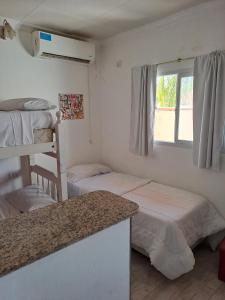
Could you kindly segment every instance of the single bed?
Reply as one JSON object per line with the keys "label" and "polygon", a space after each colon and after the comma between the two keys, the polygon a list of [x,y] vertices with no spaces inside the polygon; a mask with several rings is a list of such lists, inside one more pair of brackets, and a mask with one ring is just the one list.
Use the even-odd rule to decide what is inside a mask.
{"label": "single bed", "polygon": [[55,121],[50,111],[12,111],[6,112],[0,111],[0,137],[1,135],[0,143],[0,147],[5,147],[25,145],[42,143],[53,142],[53,130]]}
{"label": "single bed", "polygon": [[139,205],[139,212],[132,220],[132,244],[134,248],[147,255],[150,259],[152,264],[169,279],[174,279],[193,269],[195,262],[194,256],[191,249],[198,241],[222,230],[225,228],[225,221],[210,202],[203,197],[196,194],[179,189],[153,182],[148,179],[109,171],[103,174],[97,172],[87,173],[79,178],[78,176],[68,178],[68,189],[69,197],[81,195],[96,190],[107,190],[135,202]]}
{"label": "single bed", "polygon": [[191,249],[198,241],[222,230],[225,228],[225,222],[211,203],[202,196],[176,188],[154,182],[145,185],[123,195],[124,198],[134,201],[139,205],[139,213],[133,218],[132,225],[132,243],[135,248],[144,250],[150,258],[153,265],[169,279],[174,279],[187,272],[193,269],[195,262],[193,253]]}
{"label": "single bed", "polygon": [[105,190],[109,191],[118,195],[123,195],[128,192],[136,188],[146,184],[151,181],[148,179],[121,173],[113,172],[108,173],[89,177],[88,177],[78,181],[73,181],[73,179],[68,179],[68,192],[69,198],[82,195],[86,193],[98,190]]}

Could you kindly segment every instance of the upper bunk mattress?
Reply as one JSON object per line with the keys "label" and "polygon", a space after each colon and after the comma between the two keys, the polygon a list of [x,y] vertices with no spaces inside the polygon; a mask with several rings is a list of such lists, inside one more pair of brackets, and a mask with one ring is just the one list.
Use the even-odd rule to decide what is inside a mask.
{"label": "upper bunk mattress", "polygon": [[34,143],[34,129],[40,129],[53,128],[54,124],[54,120],[52,114],[48,111],[18,111],[6,112],[0,111],[0,147],[6,147],[23,145],[32,144]]}
{"label": "upper bunk mattress", "polygon": [[225,228],[225,222],[214,207],[208,200],[201,196],[190,192],[153,182],[150,183],[123,195],[124,198],[136,202],[139,206],[139,213],[133,217],[132,226],[132,241],[133,245],[144,250],[149,255],[152,264],[168,278],[173,279],[191,270],[194,265],[194,257],[190,247],[194,245],[197,241],[210,235],[216,233]]}
{"label": "upper bunk mattress", "polygon": [[75,196],[79,196],[86,193],[94,191],[101,190],[109,191],[118,195],[122,195],[138,187],[150,182],[150,179],[142,178],[126,174],[119,173],[115,172],[110,172],[110,173],[98,175],[86,178],[76,182],[71,181],[73,180],[68,179],[68,191],[69,197]]}

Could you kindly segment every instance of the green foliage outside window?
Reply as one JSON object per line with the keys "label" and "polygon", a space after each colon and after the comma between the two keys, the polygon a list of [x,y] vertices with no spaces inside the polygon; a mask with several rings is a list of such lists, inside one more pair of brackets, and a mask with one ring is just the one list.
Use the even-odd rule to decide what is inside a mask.
{"label": "green foliage outside window", "polygon": [[167,75],[163,76],[159,76],[157,79],[157,86],[156,97],[157,107],[160,108],[164,107],[165,108],[174,108],[176,105],[176,89],[177,79],[177,75]]}

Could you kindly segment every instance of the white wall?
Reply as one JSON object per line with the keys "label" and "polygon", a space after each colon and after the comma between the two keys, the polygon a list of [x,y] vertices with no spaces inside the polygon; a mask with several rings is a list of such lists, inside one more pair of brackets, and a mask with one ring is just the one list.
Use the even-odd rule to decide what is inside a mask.
{"label": "white wall", "polygon": [[[84,100],[85,120],[65,121],[65,133],[64,140],[66,148],[66,165],[69,166],[74,163],[88,161],[98,161],[100,152],[99,149],[99,122],[97,105],[90,98],[91,104],[91,125],[89,122],[89,117],[88,66],[84,64],[59,60],[42,59],[38,59],[31,56],[32,51],[31,42],[31,31],[25,28],[18,31],[17,36],[14,40],[0,40],[0,99],[4,99],[20,97],[40,97],[48,99],[58,105],[58,93],[80,93],[84,94]],[[16,163],[8,161],[6,162],[0,162],[0,185],[4,178],[14,167]],[[0,186],[0,193],[3,192],[3,187]],[[16,26],[16,23],[12,20],[12,25]],[[90,90],[94,93],[92,86],[90,86]],[[92,144],[88,141],[92,138]]]}
{"label": "white wall", "polygon": [[156,146],[153,158],[144,158],[133,155],[128,151],[130,118],[131,86],[130,78],[132,66],[168,61],[181,57],[189,57],[204,54],[216,49],[225,49],[225,37],[224,33],[225,23],[225,1],[212,1],[211,3],[207,3],[185,11],[165,19],[113,37],[102,42],[100,55],[101,59],[100,71],[98,73],[101,91],[102,145],[102,157],[104,162],[110,165],[116,170],[149,177],[160,182],[184,188],[201,194],[212,200],[225,216],[225,172],[216,173],[211,171],[198,169],[192,165],[192,149],[179,148],[168,146]]}

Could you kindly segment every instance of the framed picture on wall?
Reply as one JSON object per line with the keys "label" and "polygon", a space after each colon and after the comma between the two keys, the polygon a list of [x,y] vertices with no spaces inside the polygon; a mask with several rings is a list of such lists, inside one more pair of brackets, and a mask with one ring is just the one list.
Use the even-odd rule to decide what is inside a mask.
{"label": "framed picture on wall", "polygon": [[62,116],[62,120],[69,120],[84,119],[83,97],[83,94],[59,94],[59,106]]}

